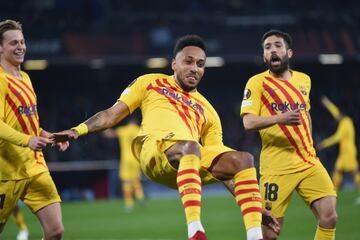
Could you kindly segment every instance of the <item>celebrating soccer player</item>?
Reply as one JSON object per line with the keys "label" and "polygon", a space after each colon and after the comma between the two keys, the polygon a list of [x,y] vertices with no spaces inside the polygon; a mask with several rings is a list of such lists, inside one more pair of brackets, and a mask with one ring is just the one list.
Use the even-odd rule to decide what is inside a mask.
{"label": "celebrating soccer player", "polygon": [[[285,211],[290,201],[293,192],[295,189],[313,212],[318,221],[318,225],[315,236],[315,240],[326,240],[335,239],[335,226],[337,221],[336,204],[336,192],[327,172],[316,155],[311,134],[310,102],[309,98],[311,86],[310,77],[305,74],[289,69],[289,60],[293,55],[292,40],[289,34],[276,30],[272,30],[264,34],[262,40],[263,58],[269,70],[256,75],[249,79],[245,88],[241,109],[244,126],[246,130],[259,130],[262,142],[262,148],[260,160],[260,188],[265,208],[270,209],[282,226]],[[265,226],[264,231],[264,239],[277,239],[278,235]]]}
{"label": "celebrating soccer player", "polygon": [[[318,151],[329,147],[335,144],[339,143],[339,153],[335,164],[335,168],[333,172],[332,179],[336,190],[340,189],[342,182],[343,173],[347,172],[351,174],[355,183],[356,183],[359,193],[360,191],[360,174],[358,170],[357,153],[356,143],[355,138],[355,127],[352,119],[348,116],[341,112],[337,106],[326,97],[324,96],[320,99],[325,108],[330,112],[334,119],[338,122],[338,126],[336,132],[331,136],[321,141],[317,147]],[[360,197],[358,197],[357,203],[360,204]]]}
{"label": "celebrating soccer player", "polygon": [[138,77],[124,90],[116,103],[111,107],[98,113],[76,127],[56,134],[57,141],[64,141],[70,139],[75,139],[79,136],[109,128],[116,124],[137,108],[141,108],[143,118],[140,132],[133,144],[133,152],[139,161],[144,174],[154,181],[178,189],[183,205],[188,226],[188,238],[202,240],[207,238],[200,219],[202,185],[221,180],[234,180],[234,194],[237,202],[241,209],[247,233],[247,240],[262,239],[261,222],[261,200],[252,155],[246,152],[239,152],[224,146],[222,139],[222,129],[218,114],[208,101],[197,91],[197,87],[205,71],[206,54],[205,44],[199,36],[189,35],[179,39],[175,45],[172,66],[175,75],[155,74],[149,74]]}
{"label": "celebrating soccer player", "polygon": [[128,123],[128,124],[124,126],[120,126],[115,129],[108,129],[104,132],[104,136],[108,138],[117,138],[119,142],[120,151],[121,153],[119,167],[119,178],[121,182],[125,208],[124,207],[125,212],[132,212],[135,203],[133,195],[135,198],[142,205],[144,201],[144,196],[143,187],[141,181],[141,171],[140,164],[132,153],[131,146],[133,141],[136,137],[139,132],[139,127],[136,118],[131,118]]}
{"label": "celebrating soccer player", "polygon": [[[37,111],[37,99],[30,79],[28,75],[20,69],[20,65],[24,60],[26,49],[25,41],[23,36],[21,24],[12,20],[0,21],[0,182],[0,234],[9,216],[17,205],[20,198],[38,217],[42,226],[45,240],[52,239],[61,239],[63,232],[63,228],[60,204],[61,201],[54,183],[49,173],[43,154],[41,150],[49,144],[53,144],[53,135],[46,131],[40,128],[38,112]],[[58,143],[60,150],[65,150],[68,146],[68,142]]]}

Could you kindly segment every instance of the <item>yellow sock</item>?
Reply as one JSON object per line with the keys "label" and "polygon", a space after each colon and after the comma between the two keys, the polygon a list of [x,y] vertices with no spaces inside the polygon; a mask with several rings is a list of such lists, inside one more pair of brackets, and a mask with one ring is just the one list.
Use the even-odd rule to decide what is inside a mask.
{"label": "yellow sock", "polygon": [[339,171],[334,171],[332,178],[334,186],[335,186],[335,190],[338,191],[340,189],[342,181],[342,173]]}
{"label": "yellow sock", "polygon": [[133,184],[134,188],[134,190],[135,198],[139,201],[143,201],[144,199],[144,194],[141,182],[139,181],[141,180],[134,180]]}
{"label": "yellow sock", "polygon": [[134,204],[134,202],[132,190],[132,186],[131,182],[127,181],[125,181],[122,183],[123,195],[125,206],[127,208],[133,208]]}
{"label": "yellow sock", "polygon": [[15,223],[21,231],[22,230],[26,230],[28,229],[24,219],[23,214],[19,211],[21,210],[16,210],[18,211],[15,211],[13,215]]}
{"label": "yellow sock", "polygon": [[199,173],[200,164],[200,160],[197,156],[192,154],[193,155],[187,155],[183,156],[180,160],[177,176],[177,184],[180,195],[185,211],[186,219],[188,224],[196,220],[200,221],[201,189],[202,188],[201,179]]}
{"label": "yellow sock", "polygon": [[335,230],[337,229],[326,229],[319,226],[317,226],[317,228],[314,240],[335,240]]}
{"label": "yellow sock", "polygon": [[255,227],[261,227],[262,214],[261,216],[262,208],[261,197],[259,191],[259,187],[258,182],[256,176],[256,172],[255,168],[250,168],[239,172],[234,176],[235,190],[234,188],[235,194],[235,198],[238,204],[241,209],[246,230]]}

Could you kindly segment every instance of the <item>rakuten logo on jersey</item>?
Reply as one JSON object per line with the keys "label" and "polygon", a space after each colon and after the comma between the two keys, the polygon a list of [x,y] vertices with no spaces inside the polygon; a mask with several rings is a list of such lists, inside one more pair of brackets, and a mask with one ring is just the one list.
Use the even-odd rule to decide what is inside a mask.
{"label": "rakuten logo on jersey", "polygon": [[18,112],[21,114],[25,114],[26,116],[30,116],[36,114],[37,110],[37,105],[28,105],[26,106],[19,106],[18,108]]}
{"label": "rakuten logo on jersey", "polygon": [[271,107],[273,111],[280,111],[282,112],[296,110],[298,109],[307,111],[306,110],[306,104],[298,103],[292,103],[285,102],[281,103],[271,103]]}

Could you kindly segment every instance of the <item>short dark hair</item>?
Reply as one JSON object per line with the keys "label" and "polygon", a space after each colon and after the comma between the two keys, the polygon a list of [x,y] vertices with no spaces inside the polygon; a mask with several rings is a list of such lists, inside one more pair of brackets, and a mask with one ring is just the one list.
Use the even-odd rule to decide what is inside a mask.
{"label": "short dark hair", "polygon": [[9,20],[0,21],[0,43],[2,43],[3,39],[3,35],[6,31],[13,30],[17,30],[22,31],[22,27],[20,23],[16,21],[7,19]]}
{"label": "short dark hair", "polygon": [[264,46],[264,41],[269,37],[275,35],[275,36],[283,38],[287,46],[287,48],[292,48],[292,39],[290,35],[290,34],[287,33],[279,30],[273,29],[271,29],[263,35],[261,44],[263,48]]}
{"label": "short dark hair", "polygon": [[201,48],[205,53],[206,51],[206,46],[204,41],[200,36],[196,35],[186,35],[179,38],[176,43],[173,51],[174,57],[176,56],[178,52],[182,51],[183,49],[184,48],[188,46],[195,46]]}

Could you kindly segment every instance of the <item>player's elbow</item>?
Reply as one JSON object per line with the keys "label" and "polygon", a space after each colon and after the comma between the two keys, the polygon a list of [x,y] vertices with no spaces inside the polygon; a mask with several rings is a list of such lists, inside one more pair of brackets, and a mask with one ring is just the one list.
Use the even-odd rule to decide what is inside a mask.
{"label": "player's elbow", "polygon": [[256,129],[255,126],[251,120],[245,117],[243,119],[243,125],[245,130],[248,131],[254,130]]}

